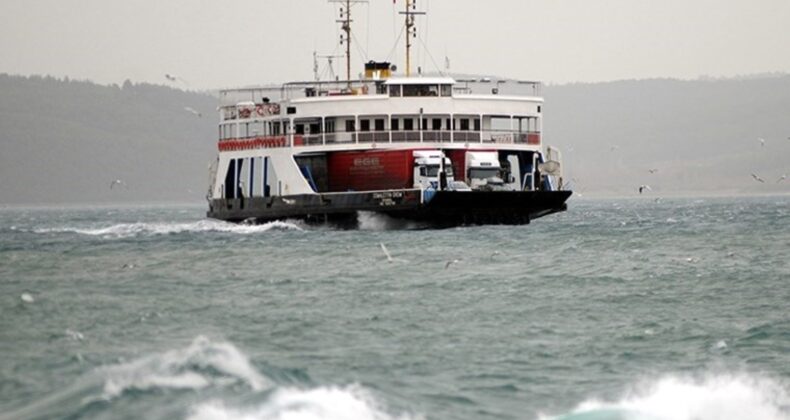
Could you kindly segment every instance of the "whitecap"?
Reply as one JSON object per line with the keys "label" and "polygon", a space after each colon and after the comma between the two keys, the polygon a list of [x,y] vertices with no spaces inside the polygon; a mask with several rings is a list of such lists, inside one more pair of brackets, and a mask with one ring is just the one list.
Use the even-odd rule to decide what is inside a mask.
{"label": "whitecap", "polygon": [[258,225],[232,223],[214,220],[201,220],[196,222],[180,223],[157,222],[147,223],[142,222],[130,223],[122,223],[104,227],[91,228],[68,227],[35,229],[34,233],[44,234],[53,233],[74,233],[83,235],[113,238],[125,238],[148,235],[152,236],[185,233],[201,233],[212,232],[246,234],[253,234],[266,232],[272,230],[290,230],[301,231],[305,230],[299,224],[287,221],[274,221]]}
{"label": "whitecap", "polygon": [[382,420],[399,419],[403,420],[415,418],[405,415],[395,416],[387,413],[370,394],[356,385],[345,387],[323,387],[307,390],[292,388],[285,388],[275,391],[265,403],[256,407],[244,408],[229,407],[221,401],[211,401],[194,407],[188,418],[192,420],[238,419],[249,420],[257,419],[278,420]]}
{"label": "whitecap", "polygon": [[20,297],[21,300],[26,303],[34,303],[35,301],[34,297],[31,294],[27,293],[22,293]]}
{"label": "whitecap", "polygon": [[653,419],[670,420],[732,420],[751,419],[772,420],[787,419],[787,413],[783,407],[787,407],[790,400],[786,385],[773,380],[743,375],[721,375],[698,379],[685,377],[669,376],[638,386],[617,402],[607,402],[594,399],[583,402],[571,413],[553,419],[567,419],[591,417],[598,418]]}
{"label": "whitecap", "polygon": [[77,341],[83,341],[84,337],[83,333],[80,332],[75,330],[67,329],[66,329],[64,333],[66,337],[72,340]]}
{"label": "whitecap", "polygon": [[145,391],[159,389],[199,389],[214,385],[223,386],[232,383],[243,383],[256,391],[264,389],[270,382],[254,368],[246,356],[232,344],[225,342],[215,342],[203,336],[198,336],[187,348],[169,351],[113,366],[103,368],[101,374],[105,378],[102,397],[106,399],[117,397],[129,390]]}

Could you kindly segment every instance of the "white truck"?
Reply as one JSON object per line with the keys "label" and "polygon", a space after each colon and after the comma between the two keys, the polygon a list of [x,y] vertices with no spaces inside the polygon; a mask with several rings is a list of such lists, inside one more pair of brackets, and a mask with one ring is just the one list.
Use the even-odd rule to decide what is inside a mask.
{"label": "white truck", "polygon": [[[518,189],[512,175],[504,171],[500,163],[497,152],[491,151],[468,151],[465,155],[465,163],[466,179],[472,190],[507,191],[517,190]],[[505,177],[510,179],[503,179]]]}
{"label": "white truck", "polygon": [[455,181],[453,171],[453,167],[449,158],[445,156],[443,152],[439,150],[418,150],[413,151],[414,163],[414,187],[424,189],[464,191],[468,191],[469,187],[464,183],[460,181]]}

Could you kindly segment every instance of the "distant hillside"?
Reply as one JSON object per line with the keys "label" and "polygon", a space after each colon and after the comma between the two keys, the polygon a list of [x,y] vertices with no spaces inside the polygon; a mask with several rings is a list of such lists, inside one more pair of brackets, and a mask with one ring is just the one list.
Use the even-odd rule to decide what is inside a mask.
{"label": "distant hillside", "polygon": [[[214,158],[215,147],[216,98],[206,94],[185,92],[162,86],[126,83],[122,86],[102,86],[91,83],[36,77],[29,78],[0,75],[0,203],[7,204],[156,201],[194,201],[203,199],[207,190],[207,163]],[[190,107],[203,113],[202,119],[187,111],[184,107]],[[109,189],[114,179],[122,179],[126,184]]]}
{"label": "distant hillside", "polygon": [[[574,189],[586,195],[633,194],[640,183],[653,186],[653,194],[714,193],[761,193],[790,191],[790,180],[777,184],[776,179],[790,171],[790,76],[766,77],[751,79],[704,81],[650,80],[552,86],[544,87],[545,104],[544,139],[562,148],[567,178],[573,180]],[[179,91],[165,86],[126,83],[121,87],[49,78],[0,75],[0,204],[31,204],[97,202],[202,201],[208,186],[207,164],[216,157],[216,98],[210,94]],[[749,174],[755,173],[767,180],[764,185],[753,180]],[[114,179],[124,180],[126,186],[109,188]],[[203,113],[201,119],[183,108],[193,108]],[[758,141],[759,137],[766,139],[764,148]]]}
{"label": "distant hillside", "polygon": [[[655,189],[654,193],[761,193],[790,191],[790,182],[775,184],[782,174],[790,174],[790,76],[767,76],[763,78],[701,81],[655,80],[626,81],[592,84],[577,84],[545,87],[545,139],[561,147],[569,177],[575,178],[576,190],[610,194],[632,194],[640,184],[649,184]],[[751,177],[752,172],[767,180],[761,185]],[[758,138],[766,140],[762,147]],[[649,169],[659,169],[651,175]]]}

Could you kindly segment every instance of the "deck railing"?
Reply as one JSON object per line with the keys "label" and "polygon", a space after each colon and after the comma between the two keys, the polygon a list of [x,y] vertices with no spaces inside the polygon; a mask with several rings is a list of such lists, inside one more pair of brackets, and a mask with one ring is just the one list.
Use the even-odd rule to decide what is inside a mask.
{"label": "deck railing", "polygon": [[259,148],[288,147],[292,145],[296,147],[326,145],[359,144],[418,143],[497,144],[541,145],[541,132],[518,132],[501,130],[471,131],[435,131],[384,131],[362,132],[345,132],[310,134],[295,134],[291,136],[253,136],[242,138],[232,138],[220,140],[219,147],[220,151],[242,150]]}

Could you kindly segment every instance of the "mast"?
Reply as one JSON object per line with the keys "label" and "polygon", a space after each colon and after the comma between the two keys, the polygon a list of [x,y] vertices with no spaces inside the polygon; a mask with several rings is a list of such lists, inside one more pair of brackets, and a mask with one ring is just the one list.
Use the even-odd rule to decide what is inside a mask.
{"label": "mast", "polygon": [[409,77],[411,72],[410,66],[411,62],[410,55],[412,43],[412,37],[416,38],[416,29],[414,21],[414,15],[424,15],[426,12],[416,12],[416,0],[406,0],[405,11],[399,13],[405,15],[406,39],[406,76]]}
{"label": "mast", "polygon": [[[327,0],[331,3],[341,3],[340,14],[340,20],[335,21],[341,24],[341,28],[345,33],[345,38],[342,34],[340,41],[341,45],[345,44],[346,50],[345,54],[346,58],[346,72],[349,89],[351,86],[351,42],[352,38],[351,33],[351,24],[353,21],[351,18],[351,6],[358,3],[367,3],[367,0]],[[342,5],[342,4],[345,4],[345,10]]]}

